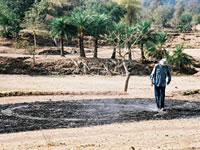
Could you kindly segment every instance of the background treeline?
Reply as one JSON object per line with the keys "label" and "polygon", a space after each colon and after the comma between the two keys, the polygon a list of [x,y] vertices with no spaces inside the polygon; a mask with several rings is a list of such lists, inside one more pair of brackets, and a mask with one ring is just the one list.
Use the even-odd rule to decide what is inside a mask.
{"label": "background treeline", "polygon": [[[98,57],[98,41],[103,40],[110,45],[113,46],[113,53],[111,58],[116,58],[116,52],[124,59],[126,55],[131,61],[133,47],[138,46],[141,51],[141,59],[143,63],[147,58],[159,59],[166,57],[171,64],[179,68],[192,64],[192,58],[183,53],[183,45],[176,46],[176,49],[173,55],[169,55],[169,53],[163,46],[167,39],[167,33],[156,29],[152,29],[152,26],[160,28],[167,27],[175,28],[181,31],[190,31],[192,26],[200,23],[200,4],[199,0],[145,0],[96,0],[28,0],[0,0],[0,17],[1,35],[8,38],[19,38],[19,34],[22,29],[27,29],[33,32],[34,38],[34,46],[31,50],[33,55],[37,44],[37,34],[38,30],[47,31],[49,36],[54,42],[55,45],[60,45],[61,49],[60,54],[64,57],[64,40],[68,40],[72,38],[77,38],[79,42],[79,55],[82,57],[86,57],[84,49],[84,36],[90,36],[94,42],[94,57]],[[125,52],[121,52],[123,49]]]}
{"label": "background treeline", "polygon": [[126,24],[132,24],[144,20],[152,22],[155,25],[159,27],[172,27],[180,29],[182,31],[186,31],[191,30],[192,25],[200,24],[200,0],[100,0],[59,0],[55,1],[51,0],[12,0],[0,0],[0,24],[3,29],[1,33],[5,36],[16,36],[20,30],[27,27],[30,28],[46,29],[46,25],[48,24],[48,19],[54,17],[69,16],[76,10],[81,8],[85,10],[90,9],[90,11],[94,11],[112,16],[112,20],[117,22],[122,21],[126,22]]}
{"label": "background treeline", "polygon": [[200,0],[144,0],[143,7],[144,8],[146,8],[146,10],[144,14],[144,18],[145,18],[145,14],[149,14],[146,17],[150,19],[150,21],[153,21],[155,25],[162,27],[173,27],[181,30],[182,31],[187,31],[191,30],[192,25],[196,25],[200,23]]}

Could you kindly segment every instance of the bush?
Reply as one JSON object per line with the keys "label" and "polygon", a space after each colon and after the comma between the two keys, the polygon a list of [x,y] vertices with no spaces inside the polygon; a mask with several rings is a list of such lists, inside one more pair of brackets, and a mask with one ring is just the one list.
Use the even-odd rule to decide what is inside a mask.
{"label": "bush", "polygon": [[27,49],[29,47],[29,43],[27,39],[15,39],[12,46],[17,49],[23,48]]}
{"label": "bush", "polygon": [[188,24],[182,25],[178,25],[177,24],[176,29],[178,29],[182,32],[183,32],[191,31],[192,26],[189,22]]}
{"label": "bush", "polygon": [[192,19],[192,23],[193,25],[197,25],[200,24],[200,14],[197,14],[193,16]]}
{"label": "bush", "polygon": [[191,24],[192,20],[192,16],[188,13],[184,14],[179,18],[180,24],[175,27],[180,30],[182,32],[184,32],[191,31],[192,25]]}
{"label": "bush", "polygon": [[173,55],[168,57],[168,60],[171,65],[175,68],[179,69],[183,69],[190,65],[192,65],[192,60],[193,60],[192,56],[189,55],[183,52],[184,48],[184,44],[180,44],[175,46],[175,52],[174,50]]}

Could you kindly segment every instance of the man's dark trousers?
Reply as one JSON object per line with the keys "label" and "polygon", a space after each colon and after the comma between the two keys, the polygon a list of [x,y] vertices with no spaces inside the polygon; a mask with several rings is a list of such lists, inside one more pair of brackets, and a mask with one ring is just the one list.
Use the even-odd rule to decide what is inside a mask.
{"label": "man's dark trousers", "polygon": [[[154,90],[156,102],[158,108],[162,108],[164,108],[165,94],[165,88],[167,87],[163,86],[165,87],[158,87],[154,85]],[[161,107],[160,107],[159,100],[161,101]]]}

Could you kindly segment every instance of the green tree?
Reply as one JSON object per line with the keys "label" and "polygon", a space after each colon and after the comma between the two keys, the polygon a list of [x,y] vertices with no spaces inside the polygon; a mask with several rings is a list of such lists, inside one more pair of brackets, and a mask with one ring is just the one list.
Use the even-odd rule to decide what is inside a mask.
{"label": "green tree", "polygon": [[166,49],[163,46],[164,44],[167,40],[168,39],[167,32],[161,31],[157,31],[159,32],[156,32],[154,36],[154,40],[152,41],[148,41],[146,45],[145,46],[146,50],[146,54],[150,57],[153,58],[157,58],[155,59],[159,60],[163,58],[167,58],[168,57],[168,53]]}
{"label": "green tree", "polygon": [[197,14],[193,16],[192,19],[192,23],[193,25],[197,25],[200,24],[200,14]]}
{"label": "green tree", "polygon": [[192,19],[192,17],[190,13],[186,13],[182,15],[181,14],[180,21],[181,24],[186,24],[191,23]]}
{"label": "green tree", "polygon": [[106,8],[108,11],[108,15],[112,17],[111,18],[113,21],[118,23],[119,21],[120,23],[121,18],[123,18],[126,14],[127,13],[126,9],[122,7],[115,2],[110,1],[108,2],[107,2],[105,6],[106,6]]}
{"label": "green tree", "polygon": [[47,1],[41,1],[39,2],[35,2],[33,6],[29,11],[25,12],[25,15],[23,23],[21,26],[21,27],[26,29],[31,30],[33,31],[34,41],[34,45],[36,48],[37,42],[37,37],[36,39],[37,31],[38,30],[43,30],[47,28],[47,25],[46,18],[48,10],[49,4]]}
{"label": "green tree", "polygon": [[94,12],[96,12],[100,14],[105,14],[111,17],[112,20],[116,22],[119,22],[121,18],[123,18],[126,13],[126,9],[125,9],[121,6],[119,5],[115,2],[110,1],[106,2],[101,1],[97,0],[87,0],[85,1],[84,2],[84,9],[86,10],[90,10]]}
{"label": "green tree", "polygon": [[175,26],[179,24],[179,19],[184,12],[185,9],[184,0],[180,0],[176,3],[175,8],[175,10],[172,21],[173,25]]}
{"label": "green tree", "polygon": [[77,28],[79,39],[80,53],[80,57],[86,57],[84,49],[84,37],[87,32],[88,32],[88,28],[91,23],[92,23],[92,19],[90,13],[88,11],[79,9],[75,9],[72,13],[71,17],[71,21]]}
{"label": "green tree", "polygon": [[62,18],[57,18],[53,19],[50,25],[50,31],[51,29],[50,35],[54,37],[60,37],[61,44],[61,48],[60,55],[63,56],[64,56],[64,38],[65,36],[70,37],[74,35],[75,35],[76,31],[76,27],[75,26],[71,24],[70,19],[65,17],[60,17]]}
{"label": "green tree", "polygon": [[83,6],[82,7],[84,10],[88,10],[99,13],[100,14],[108,13],[108,11],[104,2],[103,1],[95,0],[86,0],[84,1],[83,2]]}
{"label": "green tree", "polygon": [[123,47],[125,47],[127,52],[125,53],[129,55],[128,56],[129,60],[132,60],[132,54],[131,49],[135,44],[136,46],[136,43],[140,40],[140,36],[137,35],[137,27],[134,25],[130,25],[132,26],[126,26],[125,29],[123,36],[122,43]]}
{"label": "green tree", "polygon": [[25,12],[32,6],[35,1],[35,0],[26,1],[22,0],[4,0],[0,0],[0,24],[3,28],[3,32],[7,32],[5,34],[13,37],[17,36],[19,32],[21,29],[20,25],[22,22],[25,15]]}
{"label": "green tree", "polygon": [[49,4],[48,11],[49,14],[55,17],[61,17],[67,15],[69,15],[72,10],[77,7],[78,7],[83,3],[79,0],[45,0],[47,4],[48,3]]}
{"label": "green tree", "polygon": [[125,16],[125,21],[128,25],[132,25],[132,24],[137,22],[137,17],[141,9],[141,4],[139,0],[118,0],[118,2],[122,7],[126,9],[127,13]]}
{"label": "green tree", "polygon": [[95,47],[94,52],[94,57],[97,58],[98,48],[98,41],[101,37],[102,36],[107,33],[107,28],[111,23],[111,21],[109,17],[103,14],[99,14],[97,13],[91,16],[92,20],[92,21],[89,27],[88,26],[88,31],[89,35],[93,36],[94,38],[94,43]]}
{"label": "green tree", "polygon": [[19,32],[20,28],[19,24],[20,20],[19,16],[13,12],[8,9],[10,8],[5,8],[7,7],[0,4],[0,26],[2,27],[2,31],[1,32],[3,36],[8,38],[10,37],[17,36],[15,35]]}
{"label": "green tree", "polygon": [[137,34],[139,38],[139,40],[137,42],[138,46],[139,45],[141,52],[141,59],[143,63],[145,59],[146,59],[144,53],[144,45],[148,43],[146,42],[153,41],[155,37],[154,38],[155,34],[155,31],[151,29],[151,23],[149,22],[144,21],[142,22],[141,22],[136,25],[137,27]]}
{"label": "green tree", "polygon": [[170,19],[172,19],[174,11],[173,7],[171,6],[159,6],[159,7],[155,9],[153,14],[154,24],[159,25],[163,26],[161,27],[166,27],[167,23]]}
{"label": "green tree", "polygon": [[191,23],[192,21],[192,16],[188,13],[184,14],[180,17],[180,19],[179,23],[176,27],[177,29],[181,29],[179,30],[183,32],[190,31],[192,27]]}

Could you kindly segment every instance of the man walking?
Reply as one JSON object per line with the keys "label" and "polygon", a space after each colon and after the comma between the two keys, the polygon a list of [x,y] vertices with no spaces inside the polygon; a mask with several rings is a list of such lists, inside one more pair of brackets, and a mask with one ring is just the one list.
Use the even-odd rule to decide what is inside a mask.
{"label": "man walking", "polygon": [[[155,65],[152,72],[150,76],[151,83],[152,87],[154,84],[154,91],[155,97],[157,108],[162,110],[163,112],[164,108],[165,94],[165,92],[166,84],[169,84],[171,81],[171,74],[169,68],[167,64],[167,60],[165,59],[161,59],[158,64]],[[168,81],[166,83],[166,78],[168,77]],[[159,102],[160,100],[161,104],[160,106]]]}

